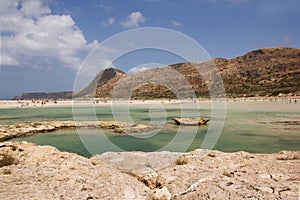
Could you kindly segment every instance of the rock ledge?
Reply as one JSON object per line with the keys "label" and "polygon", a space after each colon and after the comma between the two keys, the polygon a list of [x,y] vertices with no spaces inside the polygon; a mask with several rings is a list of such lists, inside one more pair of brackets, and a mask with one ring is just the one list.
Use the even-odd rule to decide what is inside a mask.
{"label": "rock ledge", "polygon": [[283,151],[275,154],[251,154],[246,152],[224,153],[217,151],[197,150],[187,153],[161,152],[152,152],[148,153],[140,152],[109,152],[99,155],[95,155],[89,159],[70,153],[58,151],[56,148],[48,146],[38,146],[34,144],[23,142],[5,142],[0,144],[0,199],[106,199],[224,199],[297,199],[299,194],[300,174],[300,152]]}

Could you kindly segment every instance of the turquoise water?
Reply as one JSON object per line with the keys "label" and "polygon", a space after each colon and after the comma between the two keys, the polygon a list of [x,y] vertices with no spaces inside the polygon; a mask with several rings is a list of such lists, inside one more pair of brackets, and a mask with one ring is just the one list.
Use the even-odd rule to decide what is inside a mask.
{"label": "turquoise water", "polygon": [[[166,106],[166,112],[160,109],[152,109],[151,114],[152,120],[159,121],[166,119],[167,125],[156,134],[142,135],[142,138],[131,135],[122,135],[114,133],[110,130],[87,129],[80,129],[78,134],[76,129],[66,129],[48,133],[41,133],[29,137],[13,139],[19,141],[24,140],[43,145],[52,145],[63,151],[73,152],[87,157],[96,153],[102,153],[108,151],[153,151],[162,150],[169,144],[173,144],[171,151],[181,151],[183,146],[188,151],[201,147],[203,140],[206,136],[209,125],[204,126],[197,128],[195,138],[192,131],[196,130],[192,127],[184,127],[183,133],[176,142],[172,141],[178,134],[178,126],[171,123],[171,118],[180,116],[181,110],[175,106]],[[286,121],[300,122],[300,116],[299,105],[291,105],[279,104],[280,107],[274,106],[270,109],[265,105],[239,104],[228,107],[224,126],[222,133],[218,139],[214,149],[227,152],[244,151],[256,153],[268,153],[277,152],[283,150],[300,150],[300,127],[299,123],[290,124]],[[12,109],[0,109],[0,124],[11,124],[23,121],[43,121],[66,120],[73,120],[72,107],[61,107],[59,108],[34,108]],[[130,111],[131,118],[137,123],[148,123],[150,119],[149,106],[140,106],[131,106]],[[113,116],[109,106],[100,106],[96,108],[96,115],[99,120],[113,120]],[[190,113],[196,113],[200,112],[202,117],[210,117],[210,109],[185,109]],[[89,108],[80,108],[80,115],[81,119],[89,119],[90,112]],[[192,142],[188,141],[189,137],[194,138]],[[115,114],[121,116],[122,112]],[[287,110],[282,107],[287,105]]]}

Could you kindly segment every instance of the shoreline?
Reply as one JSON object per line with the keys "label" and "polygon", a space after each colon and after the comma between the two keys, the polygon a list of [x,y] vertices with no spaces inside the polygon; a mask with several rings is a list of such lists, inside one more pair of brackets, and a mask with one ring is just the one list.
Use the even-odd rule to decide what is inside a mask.
{"label": "shoreline", "polygon": [[[174,105],[184,103],[188,104],[199,103],[210,103],[214,101],[206,98],[198,98],[196,99],[186,99],[182,100],[172,99],[165,99],[143,100],[121,100],[115,101],[99,99],[78,99],[74,100],[70,99],[68,100],[51,100],[47,99],[45,100],[0,100],[0,109],[11,108],[33,108],[54,107],[90,106],[96,106],[121,105],[127,104],[130,105],[154,105],[152,104],[159,105]],[[227,103],[242,102],[281,102],[287,104],[300,104],[300,96],[294,96],[292,97],[255,97],[233,98],[227,98],[223,101]]]}

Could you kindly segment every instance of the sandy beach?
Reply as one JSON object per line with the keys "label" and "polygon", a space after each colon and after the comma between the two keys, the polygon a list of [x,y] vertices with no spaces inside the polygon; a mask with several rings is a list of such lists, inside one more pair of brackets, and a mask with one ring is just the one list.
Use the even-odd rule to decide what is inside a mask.
{"label": "sandy beach", "polygon": [[[105,101],[97,99],[86,99],[82,100],[41,100],[34,101],[30,100],[0,100],[0,109],[11,108],[31,108],[54,107],[60,107],[83,106],[112,106],[116,105],[121,106],[125,106],[129,105],[140,106],[159,105],[163,107],[177,107],[182,104],[186,107],[193,107],[197,104],[201,108],[207,109],[211,109],[213,105],[213,101],[209,99],[202,99],[172,100],[165,99],[147,100],[140,100],[118,101]],[[245,111],[260,111],[258,110],[267,111],[295,111],[300,110],[300,96],[294,97],[268,97],[250,98],[246,98],[226,99],[225,104],[225,109]],[[220,103],[220,101],[216,101],[216,103]]]}

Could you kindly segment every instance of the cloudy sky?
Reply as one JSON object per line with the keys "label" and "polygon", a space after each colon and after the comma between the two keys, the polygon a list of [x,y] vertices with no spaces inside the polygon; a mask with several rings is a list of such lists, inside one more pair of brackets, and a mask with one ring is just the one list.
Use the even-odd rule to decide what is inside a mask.
{"label": "cloudy sky", "polygon": [[[164,0],[130,0],[126,1],[108,0],[23,0],[0,0],[1,57],[0,62],[0,99],[10,98],[23,92],[54,91],[72,90],[76,75],[82,63],[91,50],[113,35],[124,31],[142,27],[163,27],[181,32],[192,38],[201,45],[208,52],[211,57],[224,57],[231,58],[245,53],[250,50],[264,47],[285,46],[300,48],[300,0],[294,0]],[[147,68],[147,63],[159,63],[164,64],[180,62],[176,57],[168,55],[163,56],[156,52],[145,54],[130,55],[122,62],[120,61],[112,64],[122,70],[133,73]],[[99,69],[112,61],[104,56],[93,67]],[[117,49],[112,49],[102,46],[103,55],[119,51]],[[128,60],[139,60],[140,68]]]}

